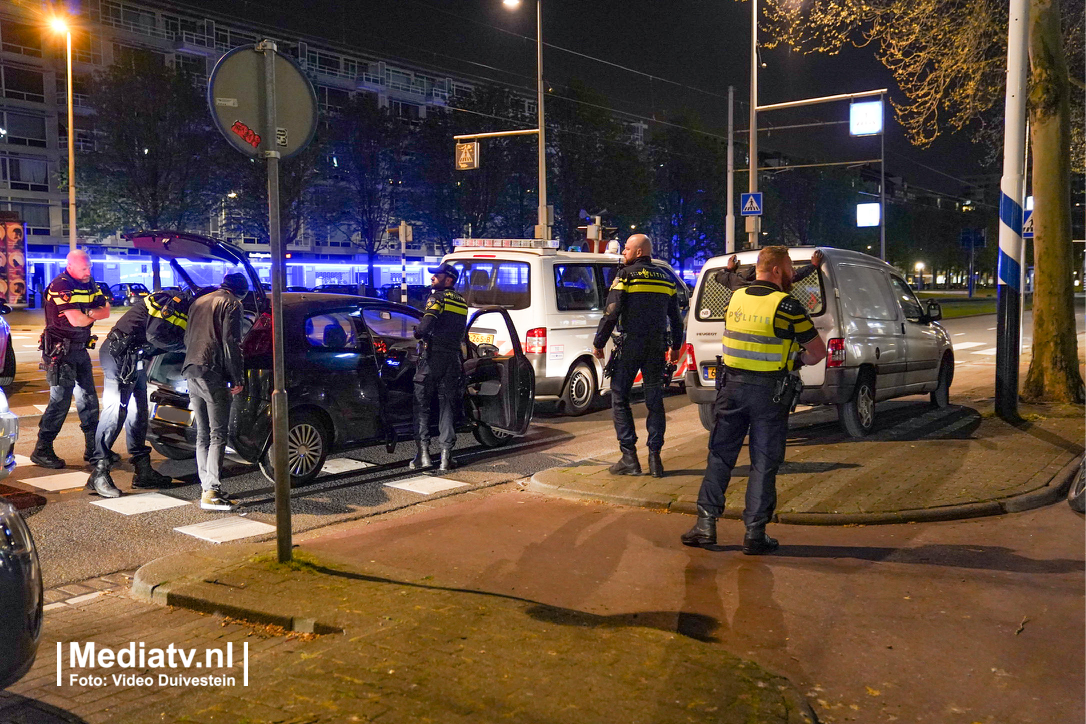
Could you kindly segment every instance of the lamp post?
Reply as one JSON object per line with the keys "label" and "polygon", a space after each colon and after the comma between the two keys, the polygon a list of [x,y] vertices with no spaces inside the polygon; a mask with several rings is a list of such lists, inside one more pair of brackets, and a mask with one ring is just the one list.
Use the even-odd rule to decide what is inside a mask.
{"label": "lamp post", "polygon": [[[758,5],[757,0],[752,0],[751,35],[751,55],[750,62],[751,76],[749,122],[749,192],[753,194],[758,191],[758,150],[757,127],[758,93],[758,66],[757,39]],[[759,249],[758,233],[760,225],[760,216],[746,217],[749,249]]]}
{"label": "lamp post", "polygon": [[69,225],[69,243],[70,251],[76,250],[77,243],[76,220],[76,209],[74,141],[75,134],[74,121],[73,77],[72,68],[72,34],[69,26],[63,18],[56,17],[51,20],[52,29],[58,33],[64,33],[66,37],[66,62],[67,76],[66,83],[68,146]]}
{"label": "lamp post", "polygon": [[[537,93],[538,127],[538,221],[535,237],[547,240],[551,238],[547,199],[546,176],[544,101],[542,19],[541,8],[542,0],[537,0]],[[521,4],[521,0],[503,0],[503,5],[510,10],[518,8]]]}
{"label": "lamp post", "polygon": [[925,266],[924,262],[918,261],[915,265],[916,276],[917,284],[917,289],[922,291],[923,287],[923,274]]}

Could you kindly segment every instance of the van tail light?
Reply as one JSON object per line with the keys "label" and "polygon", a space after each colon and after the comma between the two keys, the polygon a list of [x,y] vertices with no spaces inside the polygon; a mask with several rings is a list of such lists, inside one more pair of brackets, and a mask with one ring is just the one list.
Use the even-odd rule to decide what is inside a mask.
{"label": "van tail light", "polygon": [[546,354],[547,350],[547,327],[538,327],[527,331],[526,335],[525,354]]}
{"label": "van tail light", "polygon": [[830,368],[843,366],[846,358],[846,353],[843,338],[833,338],[828,340],[827,349],[828,352],[826,366]]}

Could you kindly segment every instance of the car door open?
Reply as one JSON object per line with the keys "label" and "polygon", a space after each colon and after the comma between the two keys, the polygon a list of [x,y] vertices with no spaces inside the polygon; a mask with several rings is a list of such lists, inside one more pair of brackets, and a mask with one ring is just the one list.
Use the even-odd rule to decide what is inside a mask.
{"label": "car door open", "polygon": [[[524,434],[530,425],[534,409],[535,372],[523,352],[517,332],[507,312],[499,308],[484,308],[474,313],[468,323],[468,354],[463,366],[467,395],[466,400],[469,413],[476,422],[498,432],[518,436]],[[490,339],[499,344],[476,341]]]}

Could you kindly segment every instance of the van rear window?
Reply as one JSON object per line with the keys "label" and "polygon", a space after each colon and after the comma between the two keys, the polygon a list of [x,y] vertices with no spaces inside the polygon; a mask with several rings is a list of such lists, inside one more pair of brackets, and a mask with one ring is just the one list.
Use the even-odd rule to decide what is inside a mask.
{"label": "van rear window", "polygon": [[[732,291],[716,280],[716,273],[722,269],[720,267],[701,272],[707,275],[702,283],[695,308],[698,321],[724,321],[725,311],[732,295]],[[791,290],[791,295],[801,303],[812,317],[820,315],[824,310],[822,277],[821,273],[814,273],[796,283]],[[738,272],[744,276],[750,269],[749,265],[739,267]]]}
{"label": "van rear window", "polygon": [[451,262],[460,272],[455,288],[465,299],[468,305],[474,307],[497,306],[512,310],[527,309],[530,305],[530,265],[525,262],[470,259]]}

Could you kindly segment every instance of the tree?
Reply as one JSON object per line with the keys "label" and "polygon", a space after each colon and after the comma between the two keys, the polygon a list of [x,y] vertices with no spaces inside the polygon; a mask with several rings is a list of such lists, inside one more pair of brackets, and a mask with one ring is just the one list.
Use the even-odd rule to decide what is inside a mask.
{"label": "tree", "polygon": [[[878,58],[890,69],[907,101],[893,104],[913,143],[927,146],[948,123],[955,129],[975,128],[979,138],[1002,125],[997,122],[1004,94],[1008,7],[1005,0],[980,0],[966,7],[956,0],[855,0],[847,4],[826,0],[795,3],[790,0],[767,0],[767,17],[774,29],[768,47],[783,43],[799,50],[835,53],[847,44],[876,44]],[[1031,0],[1029,27],[1030,57],[1030,105],[1035,233],[1034,250],[1035,272],[1033,354],[1022,394],[1027,400],[1081,402],[1086,398],[1078,365],[1074,312],[1070,220],[1071,79],[1065,57],[1081,55],[1082,0],[1063,0],[1063,13],[1073,20],[1066,37],[1061,29],[1060,0]],[[1079,109],[1084,82],[1077,74],[1074,81]],[[1075,131],[1081,139],[1081,125]]]}
{"label": "tree", "polygon": [[468,171],[456,170],[454,160],[454,135],[509,130],[530,123],[523,115],[523,102],[518,102],[522,112],[517,113],[518,99],[507,89],[486,85],[475,88],[467,97],[454,99],[454,106],[445,111],[431,110],[412,138],[410,153],[410,205],[414,218],[422,222],[445,251],[452,251],[452,240],[468,233],[481,237],[496,232],[501,222],[500,201],[512,177],[510,146],[528,144],[527,138],[495,138],[480,141],[480,168]]}
{"label": "tree", "polygon": [[[315,138],[311,144],[296,156],[282,161],[279,166],[279,186],[280,236],[284,248],[298,239],[306,223],[315,216],[313,194],[315,186],[320,183],[326,166],[324,159],[326,152],[321,139]],[[267,189],[267,166],[264,161],[247,158],[236,153],[225,174],[230,180],[230,190],[223,202],[227,229],[233,235],[254,237],[267,244],[270,240]]]}
{"label": "tree", "polygon": [[357,238],[368,259],[368,285],[375,286],[374,267],[378,253],[387,243],[386,231],[401,201],[405,168],[405,153],[410,131],[405,122],[393,117],[386,108],[379,107],[376,95],[360,94],[350,100],[342,112],[330,121],[331,154],[326,154],[325,170],[328,181],[316,190],[319,213],[325,223],[337,228],[349,238]]}
{"label": "tree", "polygon": [[[93,123],[95,150],[82,156],[77,166],[77,187],[80,191],[80,225],[94,235],[143,229],[164,229],[187,230],[203,227],[211,209],[220,202],[225,191],[221,175],[216,172],[228,146],[212,128],[205,99],[191,75],[168,67],[153,54],[129,51],[91,81],[89,88],[89,103],[94,112]],[[160,287],[157,256],[153,261],[155,288]]]}

